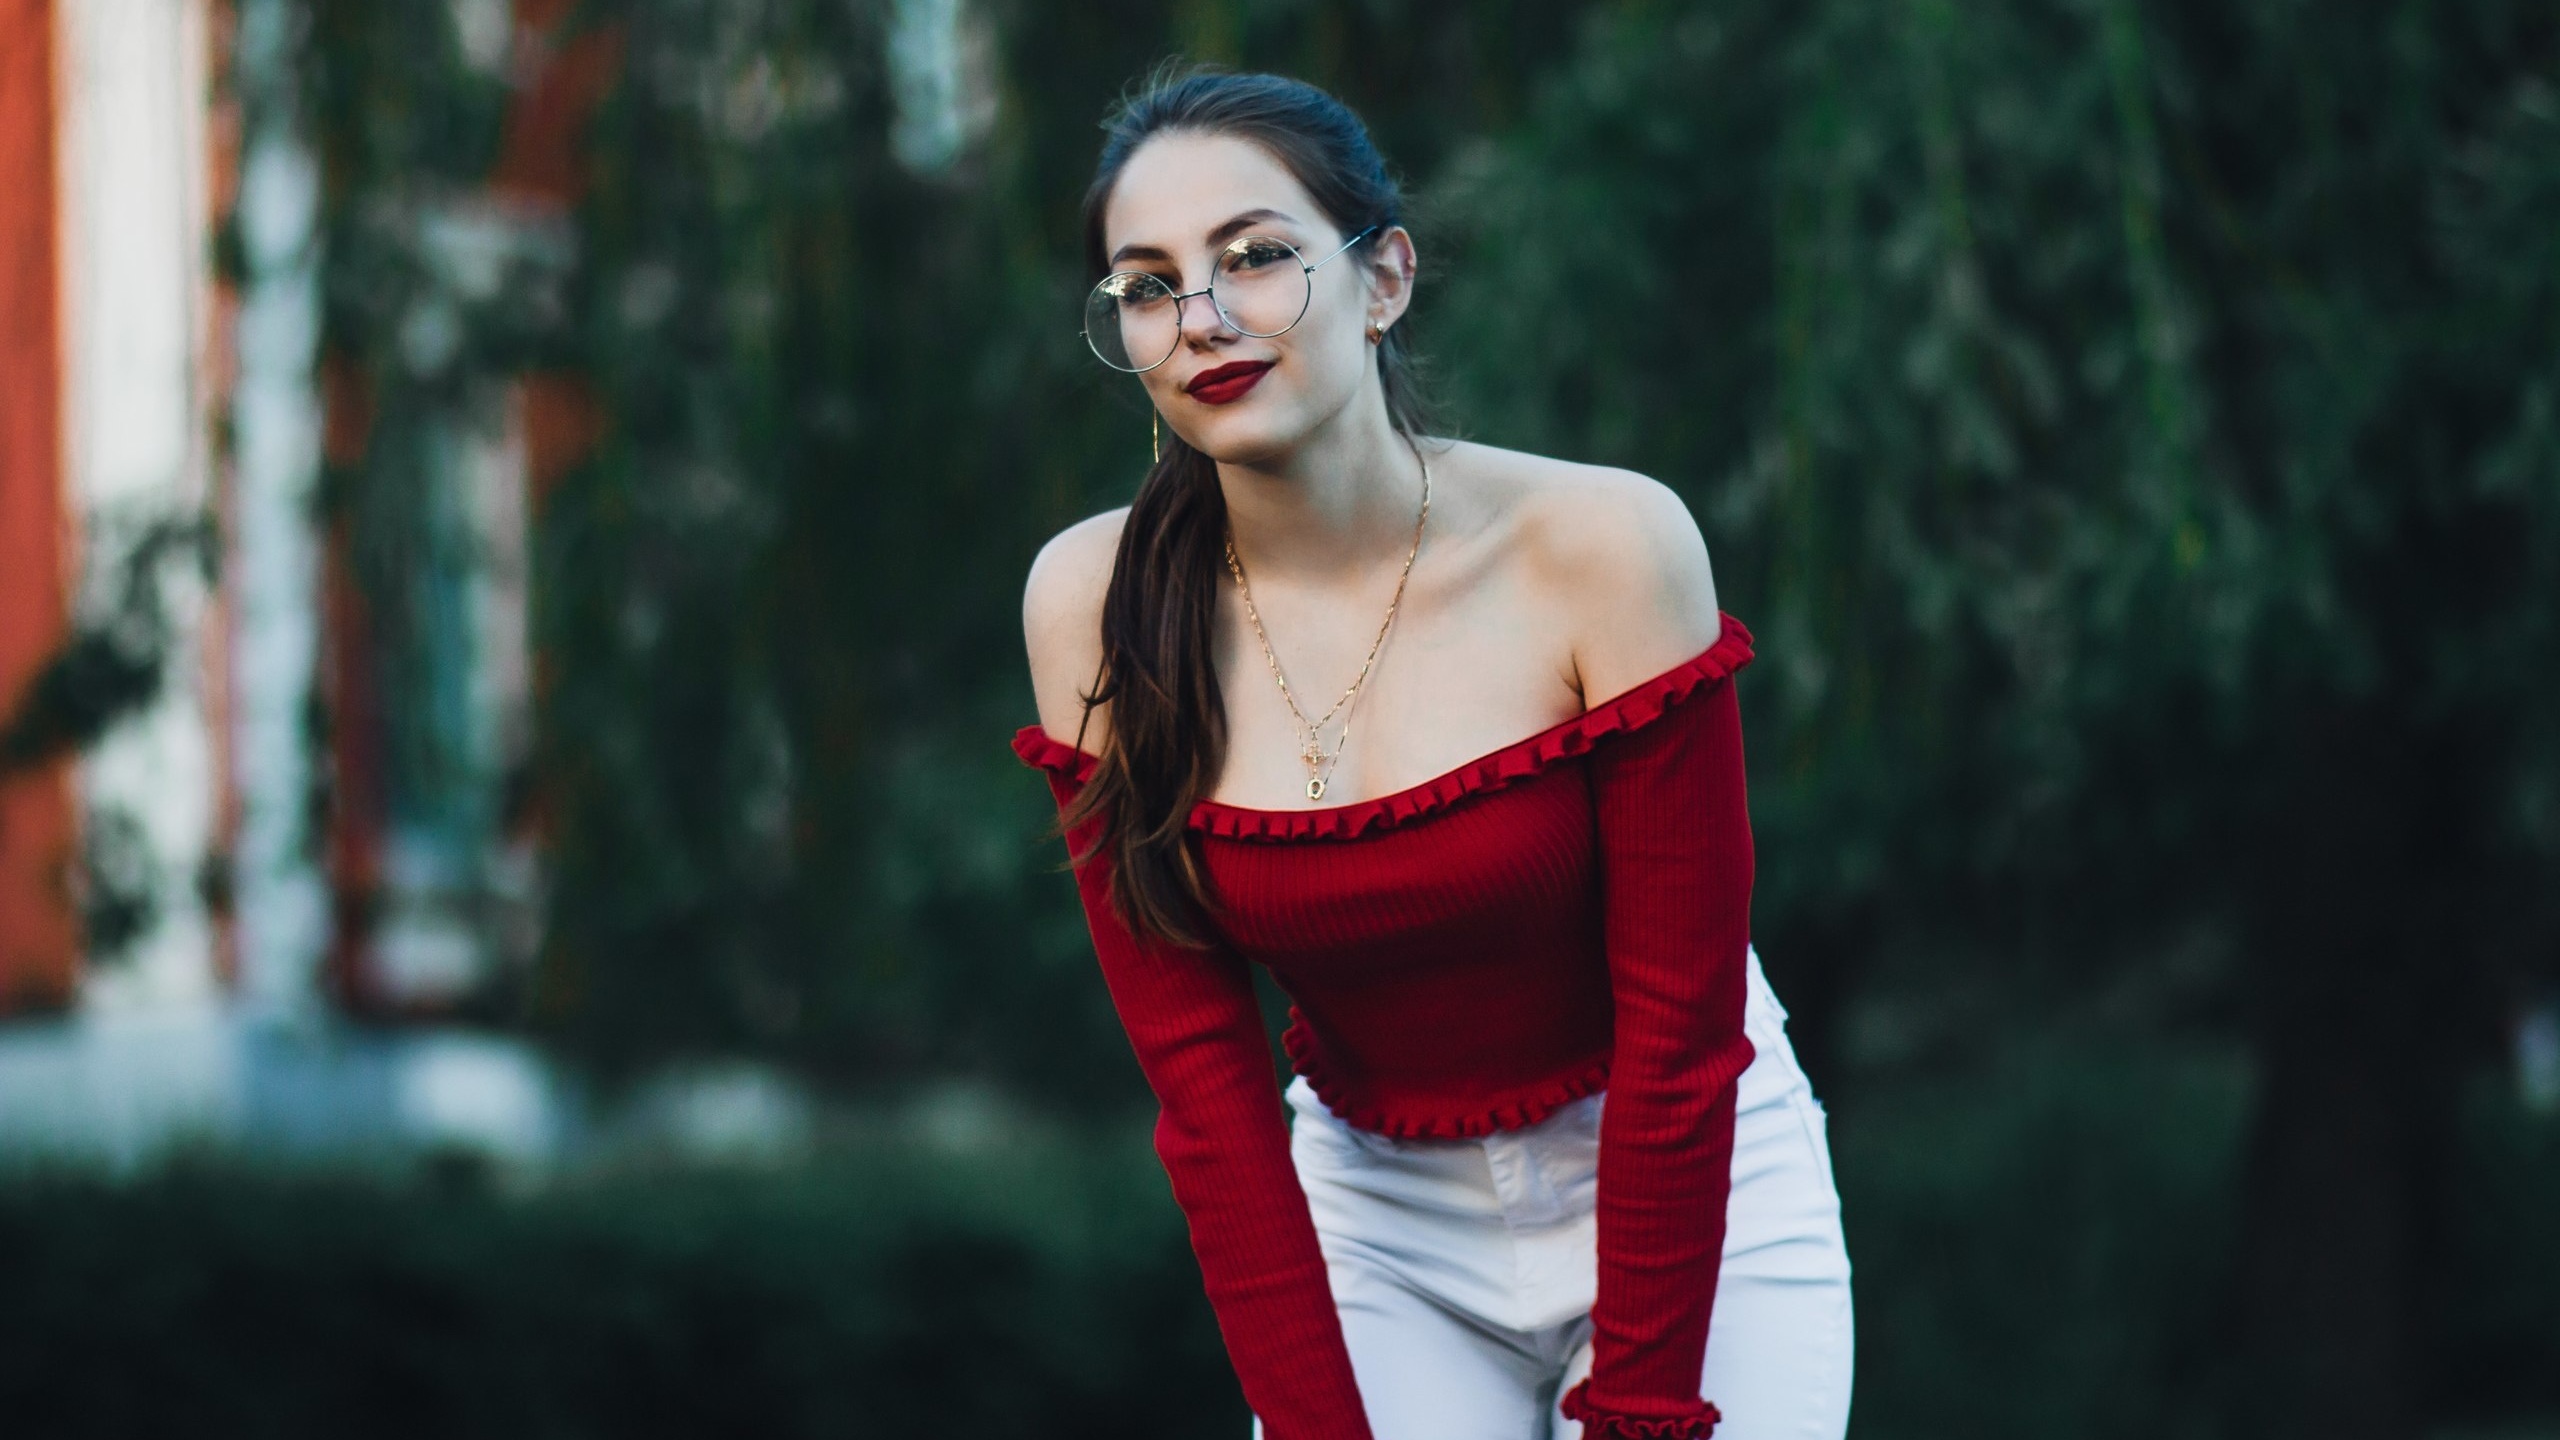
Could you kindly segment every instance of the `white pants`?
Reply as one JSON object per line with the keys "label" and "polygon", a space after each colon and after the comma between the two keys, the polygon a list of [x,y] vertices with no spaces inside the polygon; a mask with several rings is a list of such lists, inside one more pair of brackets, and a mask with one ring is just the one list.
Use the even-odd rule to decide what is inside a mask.
{"label": "white pants", "polygon": [[[1290,1084],[1293,1159],[1313,1214],[1348,1348],[1375,1440],[1578,1440],[1582,1427],[1556,1411],[1561,1396],[1589,1372],[1596,1267],[1594,1199],[1603,1092],[1568,1104],[1531,1126],[1473,1139],[1401,1139],[1352,1128],[1328,1111],[1303,1078]],[[1850,1276],[1827,1146],[1825,1118],[1784,1035],[1784,1016],[1753,950],[1748,955],[1747,1032],[1757,1052],[1741,1078],[1725,1237],[1700,1390],[1723,1414],[1715,1440],[1838,1440],[1847,1429],[1853,1352]]]}

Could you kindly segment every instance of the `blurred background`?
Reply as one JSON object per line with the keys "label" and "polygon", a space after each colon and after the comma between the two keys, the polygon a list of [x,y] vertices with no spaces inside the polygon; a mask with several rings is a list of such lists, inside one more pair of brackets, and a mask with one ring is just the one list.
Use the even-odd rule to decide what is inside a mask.
{"label": "blurred background", "polygon": [[1243,1434],[1246,1419],[1147,1133],[1152,1107],[1097,977],[1039,784],[1006,749],[1032,711],[1017,628],[1021,576],[1047,534],[1128,497],[1148,453],[1142,395],[1081,348],[1074,213],[1110,99],[1166,54],[1287,71],[1348,99],[1409,182],[1424,270],[1416,333],[1464,435],[1658,475],[1688,498],[1760,658],[1742,680],[1760,861],[1754,931],[1831,1121],[1860,1313],[1860,1437],[2560,1437],[2560,14],[2544,0],[1608,0],[595,0],[0,0],[0,1428],[14,1435]]}

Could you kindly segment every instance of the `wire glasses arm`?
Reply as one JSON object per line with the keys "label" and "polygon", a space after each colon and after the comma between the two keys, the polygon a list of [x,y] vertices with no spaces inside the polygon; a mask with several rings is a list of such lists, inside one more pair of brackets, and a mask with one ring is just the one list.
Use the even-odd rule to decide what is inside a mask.
{"label": "wire glasses arm", "polygon": [[1374,224],[1353,235],[1333,252],[1306,267],[1310,272],[1358,243],[1372,233],[1379,229],[1379,225]]}

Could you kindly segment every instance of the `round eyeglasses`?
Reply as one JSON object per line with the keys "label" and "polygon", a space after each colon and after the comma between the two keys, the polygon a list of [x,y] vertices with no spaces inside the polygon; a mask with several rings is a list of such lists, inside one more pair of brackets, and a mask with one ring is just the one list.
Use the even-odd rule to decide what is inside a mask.
{"label": "round eyeglasses", "polygon": [[1210,283],[1203,290],[1178,293],[1161,276],[1139,271],[1114,272],[1098,283],[1087,296],[1082,334],[1097,357],[1114,369],[1134,373],[1151,370],[1171,357],[1180,342],[1182,302],[1205,294],[1226,326],[1253,338],[1270,338],[1289,331],[1302,318],[1312,299],[1312,271],[1379,229],[1373,224],[1312,265],[1288,242],[1266,235],[1248,235],[1231,242],[1217,257]]}

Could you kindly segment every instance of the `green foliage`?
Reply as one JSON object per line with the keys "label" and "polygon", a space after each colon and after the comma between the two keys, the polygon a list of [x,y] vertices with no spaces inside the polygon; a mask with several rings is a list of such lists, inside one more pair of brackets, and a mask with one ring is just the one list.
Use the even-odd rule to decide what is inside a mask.
{"label": "green foliage", "polygon": [[2232,1236],[2235,1161],[2249,1109],[2245,1062],[2233,1049],[2173,1051],[2081,1039],[2019,1041],[1970,1071],[1928,1078],[1870,1099],[1856,1124],[1835,1133],[1836,1163],[1855,1274],[1860,1374],[1854,1412],[1860,1436],[2134,1437],[2211,1435],[2217,1351],[2194,1318],[2209,1307]]}
{"label": "green foliage", "polygon": [[20,1432],[65,1437],[166,1435],[574,1436],[996,1433],[1029,1424],[1065,1437],[1240,1433],[1248,1423],[1225,1367],[1176,1210],[1124,1137],[1096,1136],[1007,1160],[958,1160],[896,1147],[844,1158],[805,1174],[631,1174],[532,1197],[186,1170],[121,1191],[61,1182],[0,1189],[0,1264],[10,1301],[0,1312],[0,1395]]}
{"label": "green foliage", "polygon": [[2082,1],[2022,6],[1648,7],[1598,20],[1514,141],[1440,182],[1467,245],[1434,315],[1451,354],[1501,358],[1454,372],[1491,439],[1642,468],[1681,488],[1709,529],[1729,607],[1755,627],[1755,814],[1766,858],[1757,907],[1779,965],[1799,950],[1933,949],[1933,937],[1999,961],[2030,1008],[2043,980],[2104,979],[2100,958],[2155,954],[2187,926],[2225,926],[2268,895],[2246,853],[2296,829],[2345,775],[2267,767],[2328,710],[2373,706],[2395,726],[2471,726],[2493,791],[2461,846],[2513,856],[2513,870],[2469,876],[2482,912],[2553,917],[2527,876],[2560,858],[2547,807],[2553,672],[2517,647],[2549,644],[2560,542],[2560,460],[2547,410],[2554,363],[2552,35],[2528,8],[2473,5],[2442,21],[2292,24],[2284,6],[2235,11]]}
{"label": "green foliage", "polygon": [[[171,586],[210,577],[215,551],[211,522],[202,516],[112,512],[90,515],[92,574],[61,643],[24,686],[13,709],[0,719],[0,783],[15,773],[55,763],[94,746],[119,724],[142,714],[161,696],[174,662],[183,658]],[[155,921],[167,899],[155,877],[149,840],[135,814],[113,805],[91,804],[81,826],[75,888],[80,913],[82,953],[91,964],[121,960]]]}
{"label": "green foliage", "polygon": [[2443,1276],[2427,1298],[2434,1349],[2434,1382],[2455,1418],[2483,1425],[2526,1414],[2560,1427],[2560,1227],[2551,1222],[2551,1201],[2560,1191],[2560,1126],[2550,1114],[2526,1114],[2502,1088],[2483,1085],[2471,1088],[2464,1098],[2449,1209],[2438,1218],[2448,1254]]}
{"label": "green foliage", "polygon": [[[1245,1420],[1173,1203],[1134,1123],[1015,1136],[1011,1150],[953,1153],[889,1141],[838,1151],[805,1172],[621,1172],[515,1196],[457,1170],[419,1189],[187,1167],[124,1187],[20,1179],[0,1187],[0,1401],[29,1432],[66,1437],[172,1434],[597,1436],[744,1429],[781,1437],[937,1430],[1176,1440],[1243,1432]],[[2228,1358],[2194,1319],[2218,1294],[2237,1149],[2251,1097],[2236,1051],[2022,1042],[1983,1065],[1876,1096],[1833,1138],[1857,1280],[1857,1435],[1994,1440],[2213,1435],[2210,1389]],[[2560,1415],[2560,1256],[2546,1215],[2560,1178],[2560,1127],[2477,1090],[2456,1156],[2460,1241],[2425,1358],[2462,1422]]]}
{"label": "green foliage", "polygon": [[121,517],[103,516],[92,519],[106,534],[98,555],[113,568],[100,584],[93,584],[64,641],[26,685],[13,711],[0,721],[0,777],[50,762],[95,743],[118,721],[139,712],[160,694],[175,637],[168,591],[173,567],[209,572],[213,550],[209,525],[199,517],[155,517],[133,525],[117,523]]}

